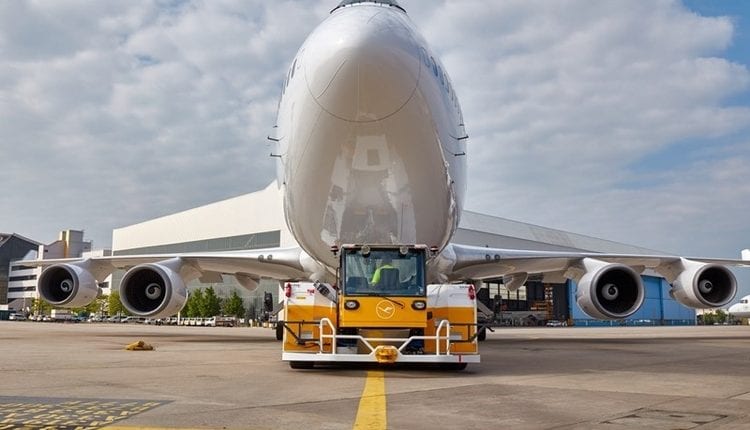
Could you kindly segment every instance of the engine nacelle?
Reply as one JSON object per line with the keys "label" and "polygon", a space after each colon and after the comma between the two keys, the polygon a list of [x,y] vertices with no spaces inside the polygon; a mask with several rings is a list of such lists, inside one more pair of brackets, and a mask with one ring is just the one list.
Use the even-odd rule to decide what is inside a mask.
{"label": "engine nacelle", "polygon": [[578,281],[578,288],[576,294],[577,303],[584,312],[594,318],[608,320],[626,318],[636,312],[642,305],[645,297],[643,283],[640,275],[631,268],[621,264],[612,263],[586,258],[583,262],[584,274]]}
{"label": "engine nacelle", "polygon": [[171,260],[167,262],[143,264],[134,267],[127,271],[120,283],[120,298],[123,305],[129,312],[136,316],[157,318],[175,315],[183,308],[187,301],[187,290],[185,282],[178,272],[179,268],[172,268]]}
{"label": "engine nacelle", "polygon": [[75,264],[63,264],[52,265],[44,269],[38,279],[38,291],[41,298],[53,306],[70,308],[86,306],[98,297],[100,290],[97,283],[92,273],[80,266]]}
{"label": "engine nacelle", "polygon": [[733,299],[737,291],[737,282],[733,273],[723,266],[702,263],[683,259],[682,263],[683,269],[674,281],[670,293],[674,299],[683,305],[694,308],[717,308],[725,305]]}

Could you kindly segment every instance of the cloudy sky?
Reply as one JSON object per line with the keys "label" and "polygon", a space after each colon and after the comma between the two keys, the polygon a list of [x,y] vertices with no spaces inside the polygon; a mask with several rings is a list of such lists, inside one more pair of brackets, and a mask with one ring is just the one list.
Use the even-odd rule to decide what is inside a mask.
{"label": "cloudy sky", "polygon": [[[623,0],[492,0],[400,0],[444,62],[461,101],[470,137],[468,209],[518,220],[686,255],[733,257],[750,244],[750,7],[743,2]],[[285,0],[35,1],[0,1],[0,228],[47,243],[63,228],[84,229],[96,247],[110,246],[112,229],[260,189],[276,177],[268,143],[283,76],[301,42],[338,1]]]}

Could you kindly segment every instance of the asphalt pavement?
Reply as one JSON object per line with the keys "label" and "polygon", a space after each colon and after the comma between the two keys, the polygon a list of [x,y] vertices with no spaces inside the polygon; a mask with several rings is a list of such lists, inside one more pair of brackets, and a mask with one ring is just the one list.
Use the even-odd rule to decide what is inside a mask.
{"label": "asphalt pavement", "polygon": [[[281,359],[280,345],[271,329],[151,326],[119,324],[65,324],[0,321],[0,428],[107,428],[351,429],[362,425],[363,405],[369,405],[367,413],[383,412],[371,425],[396,429],[562,429],[585,428],[619,429],[634,428],[667,429],[750,429],[750,326],[683,327],[550,328],[498,329],[481,344],[482,362],[457,373],[437,369],[352,366],[292,370]],[[125,351],[125,346],[140,339],[155,346],[155,351]],[[367,387],[380,387],[383,401],[374,401]]]}

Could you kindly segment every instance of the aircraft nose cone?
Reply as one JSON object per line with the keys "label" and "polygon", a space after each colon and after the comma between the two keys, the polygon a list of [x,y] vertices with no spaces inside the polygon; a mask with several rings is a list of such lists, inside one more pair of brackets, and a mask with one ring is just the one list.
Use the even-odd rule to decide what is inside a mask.
{"label": "aircraft nose cone", "polygon": [[323,109],[335,117],[352,122],[370,122],[384,119],[398,111],[411,97],[418,83],[420,65],[418,48],[407,28],[394,17],[376,15],[368,17],[363,15],[359,21],[348,21],[347,28],[337,28],[336,22],[331,23],[329,30],[321,36],[326,38],[323,43],[311,44],[312,49],[305,53],[305,75],[309,91]]}

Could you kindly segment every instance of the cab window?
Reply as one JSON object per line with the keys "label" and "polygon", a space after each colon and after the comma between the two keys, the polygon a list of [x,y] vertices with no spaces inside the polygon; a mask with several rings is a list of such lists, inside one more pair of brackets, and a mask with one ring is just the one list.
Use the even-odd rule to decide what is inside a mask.
{"label": "cab window", "polygon": [[354,250],[345,250],[345,256],[342,269],[344,273],[344,294],[348,295],[387,296],[421,296],[425,294],[424,285],[424,255],[421,251],[411,250],[405,254],[401,254],[398,250],[373,250],[365,254],[359,249]]}

